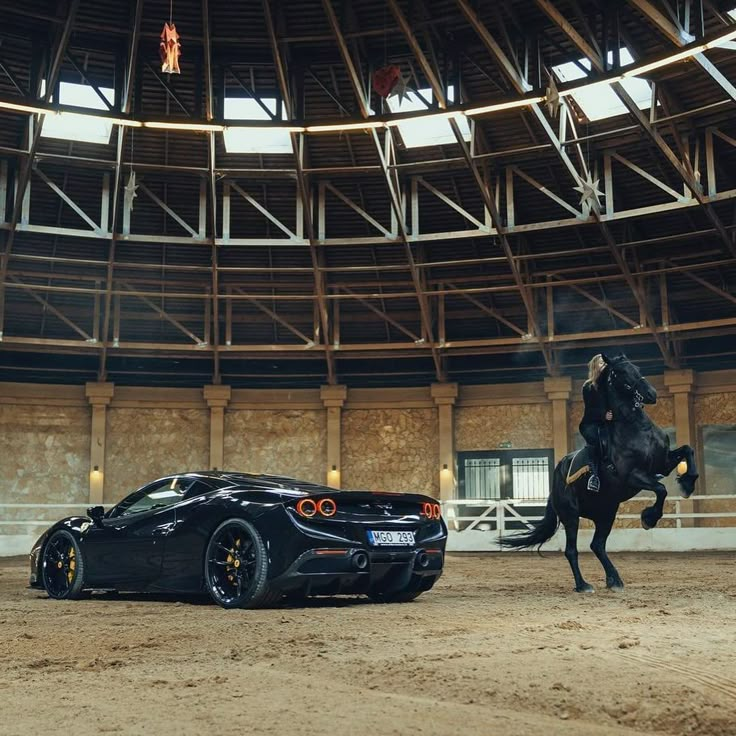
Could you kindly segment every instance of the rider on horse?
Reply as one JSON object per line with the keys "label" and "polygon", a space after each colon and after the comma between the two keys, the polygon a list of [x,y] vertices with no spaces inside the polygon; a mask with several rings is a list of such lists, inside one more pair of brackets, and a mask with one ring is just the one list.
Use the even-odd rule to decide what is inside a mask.
{"label": "rider on horse", "polygon": [[[560,523],[565,527],[565,552],[575,579],[575,591],[592,592],[593,588],[582,576],[578,563],[577,540],[580,517],[592,520],[596,528],[590,546],[605,570],[607,587],[616,590],[623,589],[623,581],[606,553],[606,541],[611,531],[619,505],[635,496],[642,490],[654,491],[656,498],[654,504],[641,510],[641,524],[644,529],[652,529],[662,517],[667,490],[661,479],[677,469],[677,482],[683,496],[687,498],[693,493],[698,475],[693,448],[686,444],[671,450],[668,435],[647,416],[644,406],[656,404],[657,391],[624,354],[609,357],[604,354],[594,356],[589,365],[590,375],[583,388],[585,412],[580,428],[600,464],[604,463],[605,472],[596,479],[605,492],[587,493],[585,474],[592,462],[578,451],[565,455],[556,466],[552,478],[552,487],[544,517],[530,525],[530,530],[501,539],[502,546],[519,549],[540,546],[554,535]],[[601,429],[611,444],[605,453],[597,452]]]}
{"label": "rider on horse", "polygon": [[582,394],[585,406],[584,415],[578,429],[588,445],[590,472],[587,485],[589,491],[599,492],[600,487],[599,463],[607,461],[605,455],[609,442],[608,426],[607,422],[613,421],[613,414],[608,402],[605,384],[608,377],[608,365],[601,354],[597,354],[590,360],[588,378],[583,385]]}

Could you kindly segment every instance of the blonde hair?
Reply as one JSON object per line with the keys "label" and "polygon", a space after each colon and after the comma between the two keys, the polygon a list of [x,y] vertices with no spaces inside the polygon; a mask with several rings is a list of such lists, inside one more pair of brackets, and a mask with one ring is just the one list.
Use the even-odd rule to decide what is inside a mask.
{"label": "blonde hair", "polygon": [[584,384],[591,384],[597,388],[598,386],[598,381],[602,373],[606,366],[606,364],[601,354],[597,354],[588,362],[588,378]]}

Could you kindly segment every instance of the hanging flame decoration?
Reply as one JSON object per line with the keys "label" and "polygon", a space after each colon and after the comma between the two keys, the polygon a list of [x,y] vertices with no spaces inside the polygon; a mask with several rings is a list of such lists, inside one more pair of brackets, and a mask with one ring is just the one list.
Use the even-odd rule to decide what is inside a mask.
{"label": "hanging flame decoration", "polygon": [[397,83],[402,78],[400,67],[396,65],[387,65],[374,71],[372,78],[372,85],[373,89],[380,97],[385,98],[389,97]]}
{"label": "hanging flame decoration", "polygon": [[179,61],[179,57],[181,54],[181,46],[179,42],[180,37],[173,22],[165,22],[160,36],[161,40],[160,44],[161,70],[166,73],[172,74],[180,74]]}

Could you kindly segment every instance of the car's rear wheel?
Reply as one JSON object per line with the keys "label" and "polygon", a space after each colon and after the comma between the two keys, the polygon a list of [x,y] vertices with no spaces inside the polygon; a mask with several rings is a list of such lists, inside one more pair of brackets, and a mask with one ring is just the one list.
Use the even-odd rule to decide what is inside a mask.
{"label": "car's rear wheel", "polygon": [[44,548],[41,564],[42,583],[47,593],[51,598],[60,599],[76,599],[82,596],[84,585],[84,560],[77,540],[71,533],[65,530],[57,530],[50,538]]}
{"label": "car's rear wheel", "polygon": [[226,608],[254,608],[266,606],[278,600],[280,596],[271,590],[268,583],[268,555],[264,542],[255,527],[246,520],[236,518],[225,521],[216,528],[209,541],[205,557],[205,580],[208,591],[215,602]]}

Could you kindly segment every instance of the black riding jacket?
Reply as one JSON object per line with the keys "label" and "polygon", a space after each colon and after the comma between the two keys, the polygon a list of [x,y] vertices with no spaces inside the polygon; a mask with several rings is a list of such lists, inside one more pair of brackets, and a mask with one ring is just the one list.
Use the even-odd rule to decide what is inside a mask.
{"label": "black riding jacket", "polygon": [[587,424],[600,424],[606,421],[605,415],[610,408],[607,401],[607,397],[605,387],[605,382],[607,379],[607,371],[604,371],[599,378],[597,387],[590,383],[584,384],[582,393],[585,406],[584,415],[581,422],[581,426]]}

